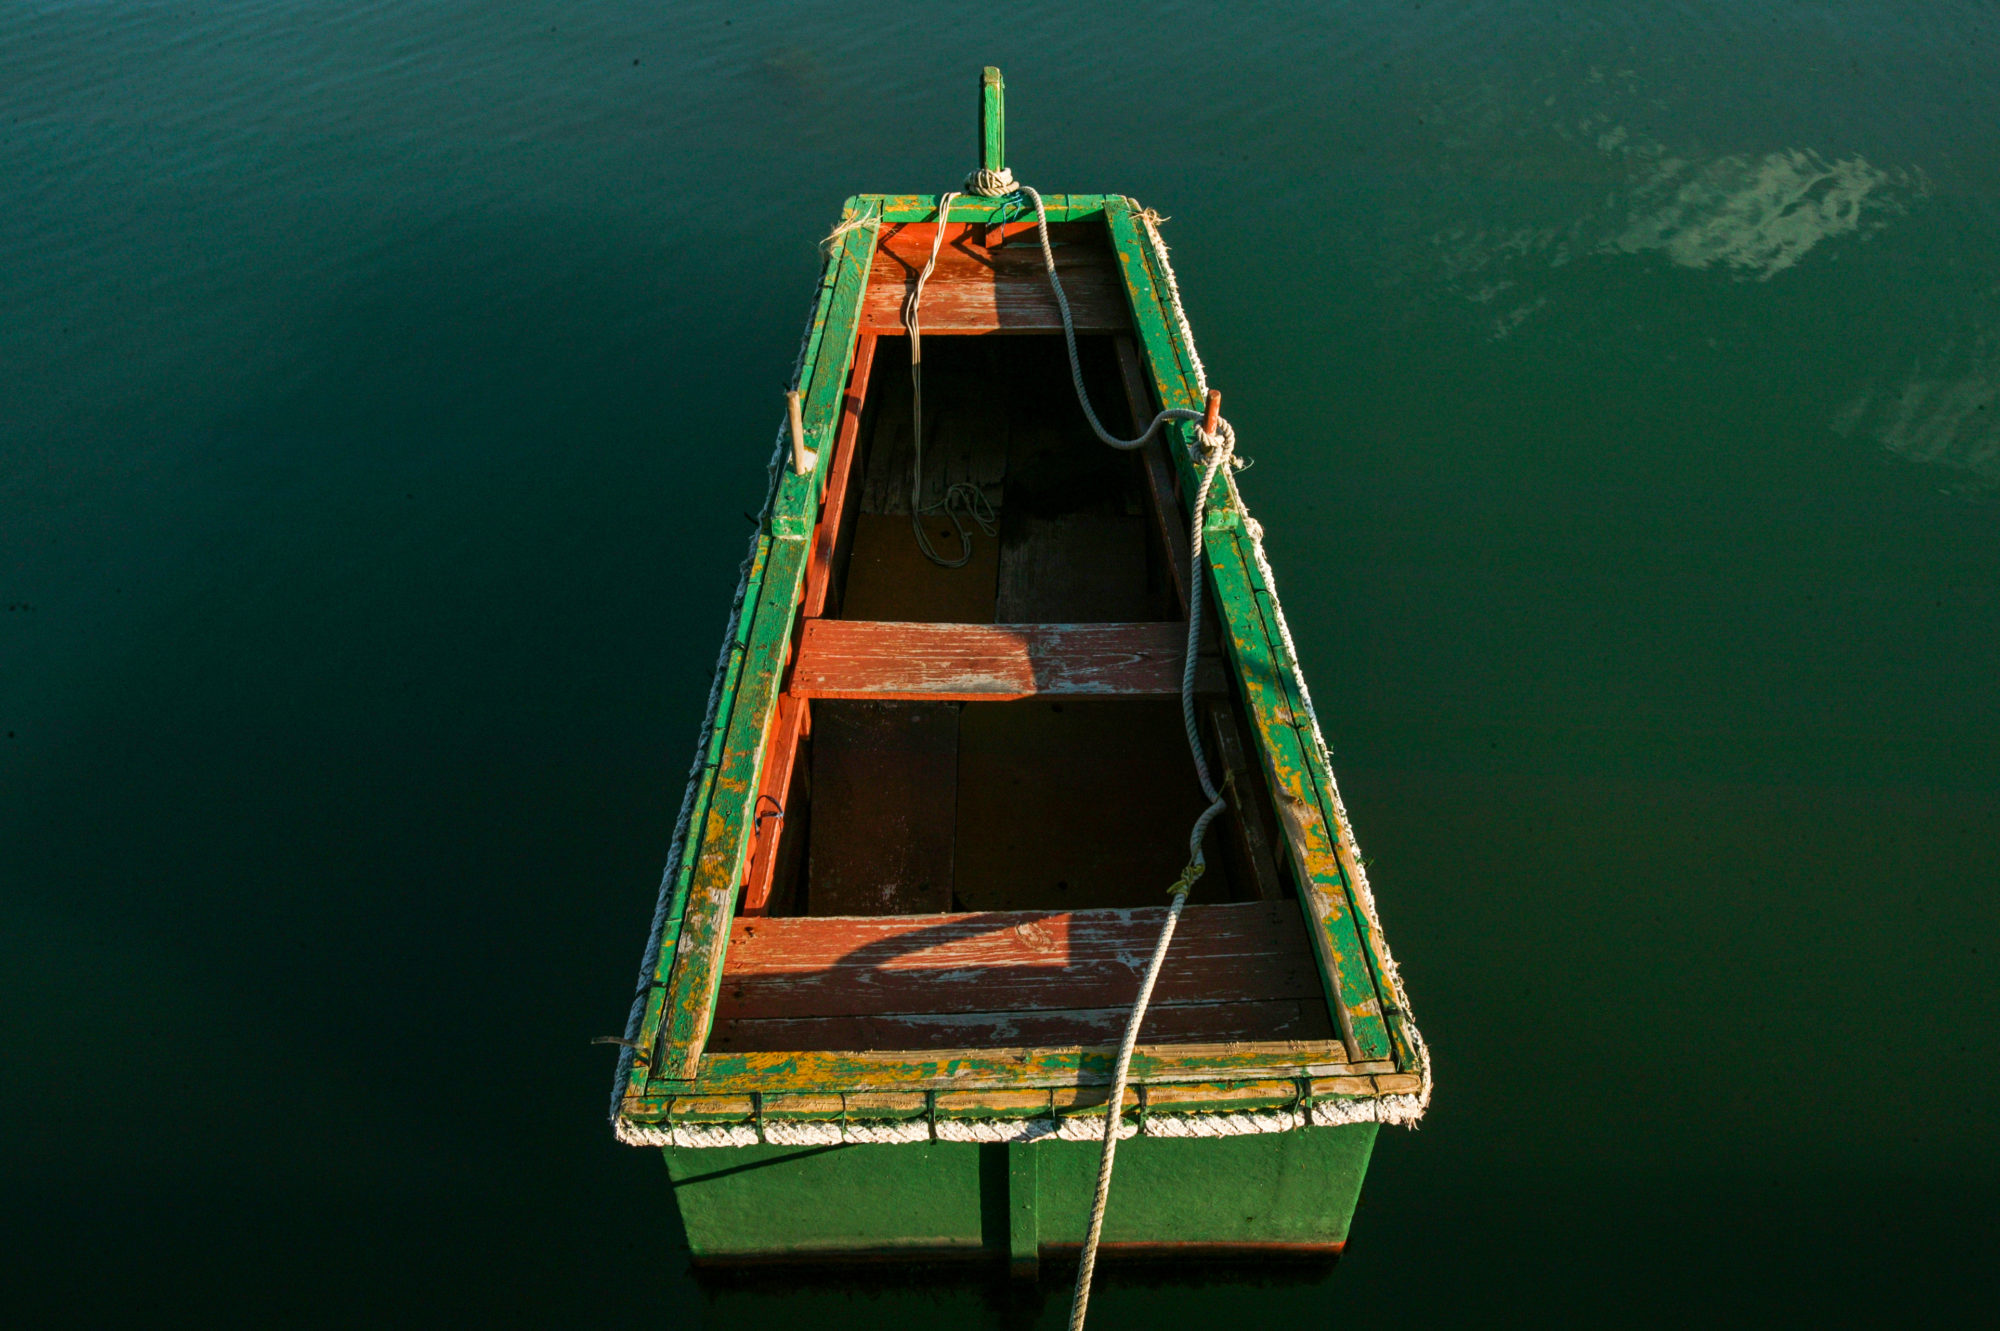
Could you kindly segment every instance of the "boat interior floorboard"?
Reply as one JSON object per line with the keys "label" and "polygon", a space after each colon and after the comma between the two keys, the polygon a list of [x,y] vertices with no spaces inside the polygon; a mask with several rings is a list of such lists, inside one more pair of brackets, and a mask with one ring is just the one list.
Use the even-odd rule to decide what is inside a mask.
{"label": "boat interior floorboard", "polygon": [[[1176,701],[1075,702],[1035,699],[1014,703],[966,703],[959,720],[956,899],[968,911],[1156,905],[1187,864],[1187,832],[1206,805],[1191,765]],[[1229,901],[1232,887],[1226,865],[1218,864],[1196,884],[1193,901]]]}
{"label": "boat interior floorboard", "polygon": [[[926,337],[922,485],[916,492],[909,340],[873,335],[848,398],[819,548],[828,552],[809,581],[765,760],[743,894],[731,936],[712,1047],[718,1050],[946,1048],[1115,1040],[1205,800],[1190,761],[1178,697],[1185,658],[1184,520],[1164,452],[1104,448],[1077,407],[1062,339],[1044,336]],[[1217,779],[1228,776],[1230,814],[1211,825],[1206,859],[1144,1037],[1158,1042],[1330,1038],[1329,1018],[1274,811],[1212,633],[1197,661],[1198,713]],[[1129,346],[1101,335],[1081,339],[1086,384],[1108,428],[1130,434],[1147,409]],[[971,557],[955,569],[926,558],[912,529],[912,507],[939,555],[957,557],[968,532]]]}
{"label": "boat interior floorboard", "polygon": [[[841,617],[873,621],[988,624],[995,622],[1000,546],[975,531],[969,563],[959,568],[942,567],[926,558],[915,542],[906,501],[902,514],[860,513],[856,520]],[[931,518],[928,529],[934,549],[950,558],[960,553],[957,538],[949,519]]]}
{"label": "boat interior floorboard", "polygon": [[[942,568],[917,548],[909,517],[916,469],[908,338],[879,339],[868,388],[873,417],[863,431],[859,518],[839,611],[844,618],[966,623],[1130,621],[1178,617],[1170,561],[1146,519],[1147,479],[1140,457],[1106,448],[1092,435],[1074,398],[1063,341],[1050,337],[933,337],[923,342],[924,434],[920,512],[933,550],[950,561],[964,553],[959,527],[971,536],[971,561],[961,569]],[[1131,429],[1117,359],[1107,337],[1079,339],[1088,384],[1110,429]]]}

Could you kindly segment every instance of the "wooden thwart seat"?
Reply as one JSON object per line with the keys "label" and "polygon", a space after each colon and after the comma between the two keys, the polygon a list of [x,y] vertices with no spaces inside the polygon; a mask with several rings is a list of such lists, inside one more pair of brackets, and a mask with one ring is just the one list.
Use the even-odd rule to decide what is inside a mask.
{"label": "wooden thwart seat", "polygon": [[[1140,909],[841,917],[740,918],[734,922],[711,1046],[720,1051],[987,1047],[1108,1043],[1118,1040],[1166,908]],[[1316,965],[1296,903],[1254,902],[1186,907],[1142,1034],[1155,1042],[1330,1039],[1332,1027]]]}
{"label": "wooden thwart seat", "polygon": [[[951,222],[924,294],[920,329],[926,334],[1061,333],[1061,314],[1048,280],[1032,214],[999,228]],[[1058,222],[1050,227],[1052,250],[1077,333],[1123,332],[1131,328],[1130,308],[1123,277],[1102,227]],[[935,223],[894,224],[884,228],[858,321],[864,332],[891,335],[904,333],[903,307],[917,275],[931,257]]]}
{"label": "wooden thwart seat", "polygon": [[[1001,701],[1038,696],[1165,697],[1179,694],[1185,658],[1186,625],[1172,622],[1065,624],[938,624],[817,619],[806,622],[790,690],[806,698]],[[1225,687],[1219,662],[1204,656],[1197,667],[1197,691],[1213,693]]]}

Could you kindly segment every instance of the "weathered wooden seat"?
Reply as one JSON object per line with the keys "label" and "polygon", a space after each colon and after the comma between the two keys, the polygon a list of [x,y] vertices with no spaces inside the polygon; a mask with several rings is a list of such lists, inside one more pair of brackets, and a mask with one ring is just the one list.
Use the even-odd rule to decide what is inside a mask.
{"label": "weathered wooden seat", "polygon": [[[806,623],[789,691],[807,698],[997,701],[1040,696],[1070,696],[1143,698],[1178,696],[1185,662],[1186,625],[1172,622],[1069,624],[939,624],[817,619]],[[1206,658],[1198,663],[1198,690],[1217,693],[1225,686],[1219,661]]]}
{"label": "weathered wooden seat", "polygon": [[[923,1049],[1115,1044],[1164,916],[1164,907],[1057,912],[1009,911],[904,916],[739,918],[734,921],[711,1047],[719,1051]],[[1185,909],[1141,1037],[1149,1043],[1207,1043],[1237,1040],[1326,1040],[1334,1037],[1322,986],[1297,905],[1290,901],[1192,905]]]}
{"label": "weathered wooden seat", "polygon": [[[920,326],[924,334],[1061,333],[1061,316],[1048,281],[1032,214],[1003,226],[949,224],[933,272],[925,284]],[[1123,332],[1131,328],[1130,309],[1122,278],[1102,227],[1061,222],[1050,225],[1051,248],[1078,333]],[[863,332],[897,336],[904,332],[903,309],[918,274],[931,256],[935,223],[893,224],[882,229],[875,267],[859,314]]]}

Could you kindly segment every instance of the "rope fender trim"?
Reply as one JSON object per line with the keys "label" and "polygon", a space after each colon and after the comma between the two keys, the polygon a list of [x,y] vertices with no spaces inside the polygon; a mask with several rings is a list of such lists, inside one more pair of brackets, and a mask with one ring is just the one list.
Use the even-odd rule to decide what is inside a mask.
{"label": "rope fender trim", "polygon": [[[1379,1097],[1329,1100],[1298,1108],[1184,1114],[1152,1110],[1141,1123],[1129,1115],[1120,1122],[1119,1141],[1141,1136],[1156,1138],[1210,1138],[1267,1134],[1372,1122],[1388,1126],[1416,1123],[1425,1110],[1418,1094],[1394,1094]],[[1046,1140],[1081,1141],[1103,1140],[1105,1119],[1094,1114],[1058,1118],[939,1120],[934,1139],[941,1142],[1000,1143]],[[932,1140],[930,1125],[923,1120],[783,1122],[764,1120],[762,1143],[789,1146],[845,1144],[920,1144]],[[691,1148],[739,1148],[761,1144],[755,1122],[642,1124],[619,1120],[617,1140],[632,1146]]]}

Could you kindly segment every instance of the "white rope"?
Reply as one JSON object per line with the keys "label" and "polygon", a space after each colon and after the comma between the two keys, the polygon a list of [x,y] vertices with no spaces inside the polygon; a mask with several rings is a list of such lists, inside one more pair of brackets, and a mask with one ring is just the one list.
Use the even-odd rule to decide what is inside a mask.
{"label": "white rope", "polygon": [[926,1121],[920,1119],[896,1121],[849,1121],[842,1124],[842,1142],[864,1144],[892,1144],[924,1142],[930,1140],[930,1128]]}
{"label": "white rope", "polygon": [[1326,1127],[1368,1122],[1390,1125],[1414,1124],[1424,1116],[1429,1096],[1429,1083],[1427,1075],[1420,1091],[1412,1094],[1395,1094],[1360,1100],[1329,1100],[1313,1105],[1310,1111],[1312,1125]]}
{"label": "white rope", "polygon": [[[1199,781],[1210,803],[1196,821],[1190,835],[1190,864],[1172,888],[1173,899],[1131,1013],[1118,1052],[1107,1108],[1108,1119],[1119,1119],[1131,1063],[1148,1005],[1189,892],[1206,866],[1201,844],[1208,826],[1227,804],[1211,779],[1196,725],[1193,700],[1203,582],[1203,541],[1207,501],[1214,481],[1232,452],[1233,432],[1221,421],[1216,435],[1198,431],[1210,457],[1192,511],[1188,636],[1181,692],[1184,723]],[[1105,1132],[1096,1189],[1081,1257],[1069,1324],[1071,1331],[1082,1331],[1109,1194],[1119,1133]],[[1066,333],[1071,326],[1066,303],[1063,310]],[[1079,393],[1083,393],[1080,373],[1077,377]]]}
{"label": "white rope", "polygon": [[766,1119],[763,1125],[764,1141],[768,1144],[790,1146],[812,1146],[839,1143],[841,1124],[836,1122],[776,1121]]}
{"label": "white rope", "polygon": [[1158,223],[1163,220],[1155,210],[1140,207],[1128,199],[1134,216],[1144,225],[1162,277],[1182,342],[1189,356],[1197,390],[1204,395],[1208,387],[1204,366],[1198,354],[1190,325],[1181,302],[1176,277],[1169,261],[1167,248],[1158,231]]}
{"label": "white rope", "polygon": [[672,1126],[672,1145],[686,1148],[743,1147],[759,1145],[759,1134],[755,1125],[747,1123],[711,1124],[703,1123],[677,1123]]}
{"label": "white rope", "polygon": [[[1094,1115],[996,1119],[940,1119],[933,1127],[923,1121],[764,1120],[760,1139],[755,1123],[697,1124],[640,1124],[619,1120],[616,1138],[626,1145],[737,1148],[763,1143],[788,1146],[852,1144],[909,1144],[929,1141],[983,1143],[1031,1142],[1040,1140],[1097,1141],[1103,1138],[1107,1118]],[[1120,1122],[1119,1140],[1140,1136],[1155,1138],[1202,1139],[1281,1133],[1308,1127],[1331,1127],[1373,1122],[1388,1126],[1416,1123],[1425,1111],[1424,1095],[1415,1093],[1326,1099],[1306,1106],[1218,1112],[1148,1113],[1142,1122]]]}
{"label": "white rope", "polygon": [[635,1123],[614,1112],[612,1123],[615,1139],[622,1144],[630,1146],[669,1147],[674,1144],[672,1125]]}
{"label": "white rope", "polygon": [[969,174],[963,186],[964,192],[982,197],[999,198],[1015,193],[1019,188],[1010,169],[1003,167],[996,171],[981,167]]}
{"label": "white rope", "polygon": [[[1096,1141],[1105,1139],[1107,1125],[1113,1117],[1109,1112],[1103,1118],[1093,1115],[1077,1115],[1065,1116],[1059,1120],[1055,1136],[1064,1141]],[[1141,1130],[1137,1123],[1128,1122],[1118,1115],[1118,1139],[1123,1140],[1139,1135]]]}
{"label": "white rope", "polygon": [[[760,1131],[755,1123],[638,1124],[620,1120],[617,1139],[626,1145],[737,1148],[763,1143],[800,1147],[845,1144],[909,1144],[929,1141],[983,1143],[1103,1140],[1107,1117],[1092,1115],[998,1119],[940,1119],[933,1128],[924,1121],[765,1120]],[[1120,1122],[1119,1140],[1134,1137],[1200,1139],[1283,1133],[1307,1127],[1330,1127],[1364,1123],[1399,1125],[1417,1122],[1425,1108],[1421,1093],[1326,1099],[1306,1106],[1220,1112],[1148,1113],[1142,1122]]]}
{"label": "white rope", "polygon": [[1146,1135],[1170,1138],[1202,1138],[1261,1134],[1293,1131],[1303,1126],[1304,1115],[1297,1109],[1274,1109],[1223,1114],[1148,1114],[1145,1126]]}
{"label": "white rope", "polygon": [[940,1120],[936,1126],[936,1140],[950,1142],[1030,1142],[1055,1135],[1060,1128],[1055,1119],[1047,1117],[1021,1119],[981,1120]]}

